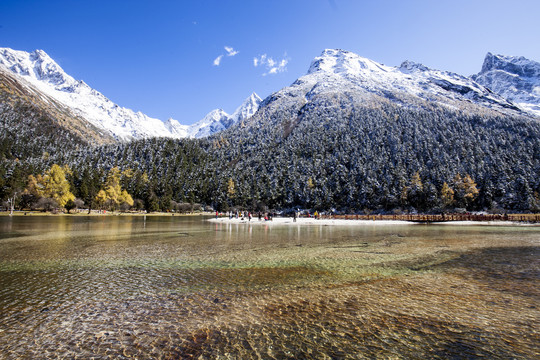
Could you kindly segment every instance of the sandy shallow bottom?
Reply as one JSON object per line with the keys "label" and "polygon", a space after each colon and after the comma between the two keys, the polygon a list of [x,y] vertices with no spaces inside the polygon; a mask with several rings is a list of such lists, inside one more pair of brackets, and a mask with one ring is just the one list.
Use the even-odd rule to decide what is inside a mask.
{"label": "sandy shallow bottom", "polygon": [[[432,274],[346,284],[274,291],[210,291],[193,294],[170,294],[142,296],[118,301],[80,302],[68,308],[59,304],[39,313],[39,326],[35,327],[15,322],[0,335],[3,358],[112,358],[165,359],[188,358],[268,359],[383,358],[416,359],[436,358],[469,359],[483,358],[496,359],[533,359],[540,349],[538,290],[511,287],[502,292],[477,279],[465,279],[459,274],[445,275]],[[18,338],[18,344],[2,341],[5,337]]]}

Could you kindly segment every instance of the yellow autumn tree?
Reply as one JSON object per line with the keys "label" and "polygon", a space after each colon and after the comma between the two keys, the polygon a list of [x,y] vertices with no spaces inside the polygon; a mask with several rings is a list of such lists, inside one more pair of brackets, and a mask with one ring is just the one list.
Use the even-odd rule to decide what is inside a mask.
{"label": "yellow autumn tree", "polygon": [[32,195],[36,197],[43,197],[44,195],[44,183],[43,178],[39,173],[37,176],[29,175],[28,177],[27,186],[24,191],[24,194],[28,194]]}
{"label": "yellow autumn tree", "polygon": [[97,193],[97,194],[95,198],[96,204],[97,202],[98,207],[102,209],[104,207],[108,200],[106,192],[102,189]]}
{"label": "yellow autumn tree", "polygon": [[234,198],[236,194],[236,190],[234,181],[231,177],[228,182],[227,193],[230,199]]}
{"label": "yellow autumn tree", "polygon": [[105,188],[99,191],[96,197],[96,202],[102,206],[106,206],[112,209],[116,209],[116,207],[125,203],[130,206],[133,206],[134,202],[132,197],[126,190],[121,188],[121,176],[129,175],[120,171],[118,167],[113,167],[109,172],[106,179]]}
{"label": "yellow autumn tree", "polygon": [[312,177],[308,178],[307,185],[310,190],[314,188],[315,186],[315,184],[312,178],[310,178]]}
{"label": "yellow autumn tree", "polygon": [[454,182],[455,197],[456,203],[461,206],[467,207],[471,205],[473,201],[478,197],[479,191],[475,182],[469,174],[463,177],[458,173],[454,178],[453,182]]}
{"label": "yellow autumn tree", "polygon": [[454,190],[445,182],[444,181],[441,191],[441,199],[444,206],[447,207],[453,204],[454,202]]}
{"label": "yellow autumn tree", "polygon": [[[66,178],[66,173],[71,172],[68,166],[61,167],[54,163],[49,170],[45,174],[42,179],[43,190],[42,194],[46,197],[53,198],[61,208],[70,200],[73,201],[75,197],[70,190],[70,185]],[[39,184],[39,183],[36,178],[36,183]]]}

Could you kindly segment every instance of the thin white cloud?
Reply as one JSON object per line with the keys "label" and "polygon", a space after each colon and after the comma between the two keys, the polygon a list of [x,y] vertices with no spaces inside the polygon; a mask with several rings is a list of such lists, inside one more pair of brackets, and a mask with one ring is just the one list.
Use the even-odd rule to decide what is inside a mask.
{"label": "thin white cloud", "polygon": [[253,58],[253,63],[254,67],[264,67],[267,71],[261,75],[265,76],[270,74],[274,74],[281,73],[287,71],[287,65],[289,60],[285,53],[283,58],[279,60],[275,60],[274,58],[270,57],[266,54],[264,54],[257,57]]}
{"label": "thin white cloud", "polygon": [[234,56],[238,54],[240,52],[233,49],[235,48],[233,48],[228,46],[224,46],[225,51],[226,49],[227,55],[228,56]]}
{"label": "thin white cloud", "polygon": [[221,61],[224,55],[220,55],[213,61],[213,65],[216,66],[220,66]]}

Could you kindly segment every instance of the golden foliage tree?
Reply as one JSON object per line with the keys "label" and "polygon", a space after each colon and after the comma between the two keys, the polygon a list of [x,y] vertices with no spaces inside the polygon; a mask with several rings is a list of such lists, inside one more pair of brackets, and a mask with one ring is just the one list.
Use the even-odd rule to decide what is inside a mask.
{"label": "golden foliage tree", "polygon": [[130,194],[126,190],[121,188],[121,177],[123,176],[128,177],[133,176],[128,172],[122,173],[118,167],[113,167],[109,172],[106,179],[105,188],[99,191],[96,197],[96,201],[101,207],[106,206],[112,209],[116,209],[119,205],[126,204],[133,207],[134,201]]}
{"label": "golden foliage tree", "polygon": [[479,192],[477,185],[470,175],[466,174],[463,178],[459,173],[454,177],[453,184],[454,182],[455,197],[456,203],[461,206],[464,206],[465,208],[469,207],[478,196]]}
{"label": "golden foliage tree", "polygon": [[233,199],[234,198],[236,194],[236,190],[234,181],[231,177],[228,182],[227,191],[227,195],[228,193],[229,198]]}
{"label": "golden foliage tree", "polygon": [[[42,179],[43,190],[41,195],[54,199],[61,208],[70,200],[72,201],[76,198],[70,191],[70,185],[66,178],[66,173],[71,172],[68,166],[61,167],[54,163],[49,170],[45,174]],[[32,185],[36,191],[41,188],[38,180],[36,177],[34,185],[34,179],[29,179],[33,182]]]}
{"label": "golden foliage tree", "polygon": [[445,182],[444,181],[441,191],[441,199],[444,206],[447,207],[451,206],[454,202],[454,190]]}

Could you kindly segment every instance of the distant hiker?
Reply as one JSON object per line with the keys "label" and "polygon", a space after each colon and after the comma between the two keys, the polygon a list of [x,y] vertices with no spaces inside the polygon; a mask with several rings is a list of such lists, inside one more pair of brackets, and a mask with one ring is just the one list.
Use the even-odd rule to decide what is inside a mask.
{"label": "distant hiker", "polygon": [[297,215],[295,210],[293,213],[293,222],[296,222],[297,218]]}
{"label": "distant hiker", "polygon": [[218,219],[218,212],[217,209],[215,215],[216,219]]}

